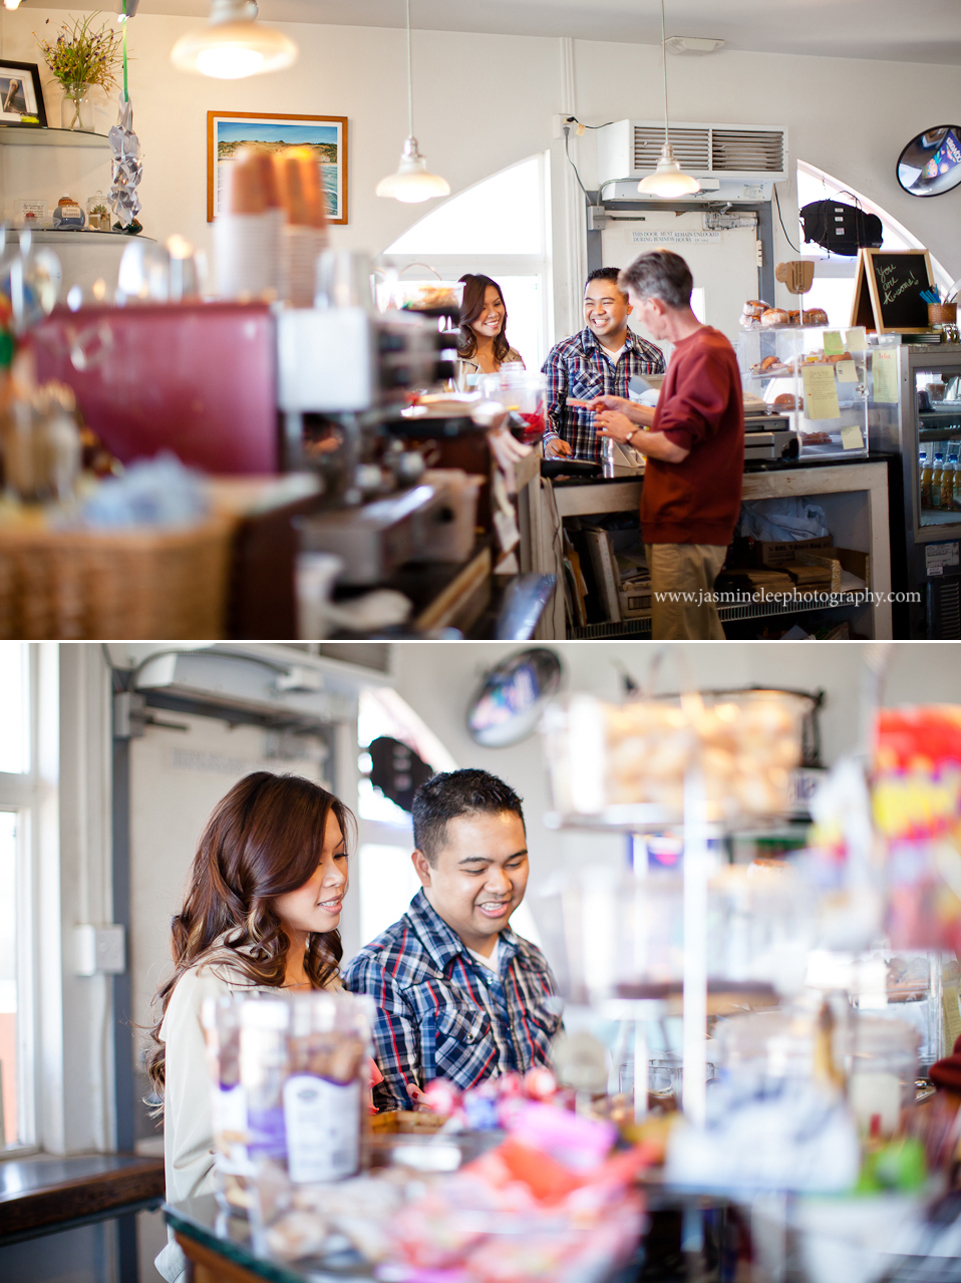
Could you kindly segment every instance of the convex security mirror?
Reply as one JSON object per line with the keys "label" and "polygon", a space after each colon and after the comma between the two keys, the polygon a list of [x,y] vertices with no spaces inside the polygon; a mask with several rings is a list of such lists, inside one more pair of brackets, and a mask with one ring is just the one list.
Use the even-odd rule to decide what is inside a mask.
{"label": "convex security mirror", "polygon": [[897,179],[902,188],[910,194],[919,197],[939,196],[961,184],[961,125],[941,125],[924,131],[909,142],[902,151],[897,164]]}

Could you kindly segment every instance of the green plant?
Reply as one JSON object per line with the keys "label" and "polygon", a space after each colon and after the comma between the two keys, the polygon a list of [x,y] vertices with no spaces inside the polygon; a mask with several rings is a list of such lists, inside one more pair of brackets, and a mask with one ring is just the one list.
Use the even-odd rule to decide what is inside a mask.
{"label": "green plant", "polygon": [[98,30],[91,25],[98,14],[90,14],[71,23],[64,22],[55,42],[37,38],[37,43],[50,70],[58,82],[66,89],[85,84],[98,85],[109,91],[117,82],[116,72],[121,60],[121,33],[106,24]]}

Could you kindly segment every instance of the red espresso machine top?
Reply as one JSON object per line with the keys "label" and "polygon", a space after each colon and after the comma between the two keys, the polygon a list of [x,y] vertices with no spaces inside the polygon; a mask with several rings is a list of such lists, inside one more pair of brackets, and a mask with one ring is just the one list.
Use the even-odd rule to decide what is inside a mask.
{"label": "red espresso machine top", "polygon": [[75,312],[59,308],[30,332],[28,341],[35,354],[39,381],[56,379],[72,387],[85,420],[123,464],[169,450],[185,464],[215,475],[268,474],[281,470],[277,406],[275,322],[268,304],[194,303],[83,307]]}

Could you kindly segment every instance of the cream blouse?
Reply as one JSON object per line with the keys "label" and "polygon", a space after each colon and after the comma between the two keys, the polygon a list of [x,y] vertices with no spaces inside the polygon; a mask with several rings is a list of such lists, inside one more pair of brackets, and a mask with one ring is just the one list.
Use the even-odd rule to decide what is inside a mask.
{"label": "cream blouse", "polygon": [[[458,357],[456,364],[455,376],[454,380],[456,389],[460,391],[469,391],[474,389],[477,378],[489,372],[483,370],[473,358],[463,357]],[[511,347],[501,362],[501,366],[508,363],[518,363],[526,369],[522,358],[518,351]]]}

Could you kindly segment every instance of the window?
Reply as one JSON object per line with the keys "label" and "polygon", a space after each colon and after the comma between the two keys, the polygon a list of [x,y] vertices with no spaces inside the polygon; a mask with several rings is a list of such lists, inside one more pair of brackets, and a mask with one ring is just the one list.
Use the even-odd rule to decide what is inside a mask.
{"label": "window", "polygon": [[413,846],[410,815],[377,790],[366,776],[371,768],[370,755],[365,750],[379,736],[388,736],[407,744],[436,770],[455,770],[457,765],[448,750],[399,694],[390,687],[367,688],[360,693],[358,719],[359,772],[357,813],[359,830],[358,881],[360,908],[360,944],[366,944],[403,914],[420,885],[410,859]]}
{"label": "window", "polygon": [[[857,271],[857,257],[832,256],[820,246],[803,241],[803,231],[799,223],[798,241],[803,257],[815,261],[815,279],[811,290],[805,296],[804,307],[818,307],[826,310],[831,326],[850,325]],[[921,242],[882,208],[807,162],[799,161],[797,168],[798,209],[817,200],[838,199],[847,204],[859,204],[865,211],[876,215],[881,219],[883,230],[882,248],[894,251],[924,247]],[[931,255],[932,270],[943,297],[951,287],[952,279],[938,261]]]}
{"label": "window", "polygon": [[32,1061],[31,1048],[32,976],[26,961],[30,958],[31,936],[30,821],[34,787],[31,768],[30,722],[31,692],[30,649],[26,643],[0,642],[0,849],[0,1152],[31,1145],[36,1135],[32,1107]]}
{"label": "window", "polygon": [[491,176],[433,209],[384,251],[383,263],[398,268],[427,263],[445,279],[457,279],[466,273],[488,275],[501,286],[508,314],[507,334],[511,343],[521,354],[528,369],[539,369],[553,341],[550,248],[549,158],[547,153],[529,158]]}

